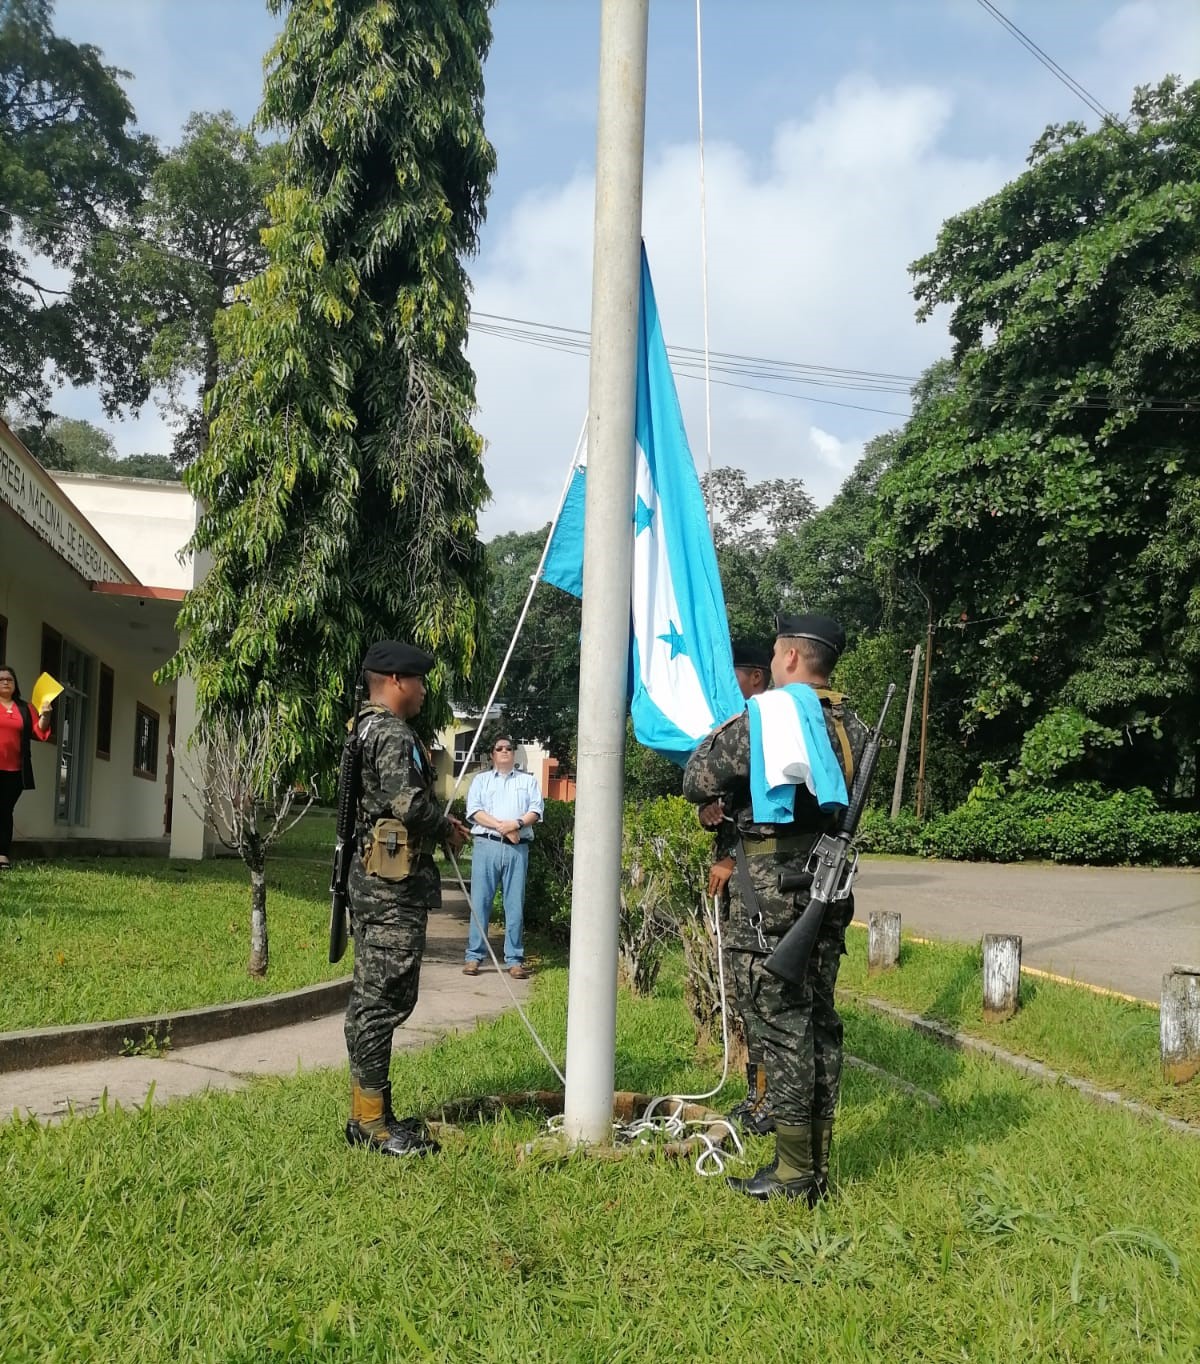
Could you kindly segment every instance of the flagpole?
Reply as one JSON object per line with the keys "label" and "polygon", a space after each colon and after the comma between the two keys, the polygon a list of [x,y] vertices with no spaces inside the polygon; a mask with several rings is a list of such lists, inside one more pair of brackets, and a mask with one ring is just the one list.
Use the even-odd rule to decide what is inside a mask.
{"label": "flagpole", "polygon": [[613,1105],[623,785],[631,595],[635,417],[648,14],[649,0],[602,0],[601,9],[587,472],[575,828],[567,1034],[564,1133],[572,1144],[606,1144],[610,1141]]}

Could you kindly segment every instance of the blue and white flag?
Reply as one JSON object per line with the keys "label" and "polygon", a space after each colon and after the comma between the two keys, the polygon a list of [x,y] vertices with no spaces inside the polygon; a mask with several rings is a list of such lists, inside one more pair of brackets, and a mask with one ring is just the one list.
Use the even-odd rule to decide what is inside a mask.
{"label": "blue and white flag", "polygon": [[748,703],[750,754],[750,780],[753,820],[762,824],[785,824],[793,822],[797,786],[805,786],[822,810],[829,812],[844,810],[849,802],[843,771],[834,754],[817,692],[810,686],[796,682],[752,698]]}
{"label": "blue and white flag", "polygon": [[[706,733],[745,708],[734,669],[723,595],[704,500],[689,447],[657,311],[644,245],[642,255],[636,419],[636,492],[633,528],[631,711],[635,735],[641,743],[682,764]],[[582,596],[583,514],[586,483],[586,445],[577,452],[576,469],[544,563],[543,579],[575,595]]]}

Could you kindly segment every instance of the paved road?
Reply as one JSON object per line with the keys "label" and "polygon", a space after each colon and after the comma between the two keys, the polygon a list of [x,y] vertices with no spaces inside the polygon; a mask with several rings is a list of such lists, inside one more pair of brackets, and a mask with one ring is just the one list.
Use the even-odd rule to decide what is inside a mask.
{"label": "paved road", "polygon": [[[239,1089],[257,1075],[294,1073],[299,1069],[345,1065],[346,1058],[342,1013],[300,1024],[172,1050],[159,1057],[130,1056],[0,1075],[0,1122],[17,1112],[53,1120],[69,1111],[95,1112],[105,1091],[109,1102],[127,1107],[143,1105],[152,1088],[156,1103],[210,1089]],[[426,956],[422,966],[420,999],[412,1017],[395,1035],[394,1051],[426,1046],[444,1035],[473,1029],[478,1022],[511,1008],[513,995],[523,1003],[530,995],[529,983],[501,979],[489,963],[477,978],[469,979],[461,974],[469,911],[460,892],[445,891],[445,909],[430,916]]]}
{"label": "paved road", "polygon": [[1024,963],[1152,1001],[1159,1000],[1163,973],[1176,963],[1200,964],[1200,871],[1168,869],[1063,867],[1043,865],[903,861],[865,858],[856,883],[856,917],[864,921],[872,909],[899,910],[904,932],[973,943],[990,931],[1020,934]]}

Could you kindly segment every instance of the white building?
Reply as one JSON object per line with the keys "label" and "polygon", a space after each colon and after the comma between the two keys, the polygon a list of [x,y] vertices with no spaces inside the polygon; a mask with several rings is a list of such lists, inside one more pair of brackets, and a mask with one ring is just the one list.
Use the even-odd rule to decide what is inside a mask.
{"label": "white building", "polygon": [[15,811],[16,844],[98,842],[160,849],[182,857],[200,857],[204,847],[203,825],[182,799],[172,753],[185,751],[196,717],[191,681],[160,687],[153,675],[177,650],[176,614],[193,577],[193,566],[176,558],[195,526],[196,507],[188,491],[177,483],[80,475],[51,476],[0,420],[0,659],[15,669],[27,699],[39,672],[50,672],[66,688],[55,704],[53,740],[32,745],[36,790],[24,793]]}

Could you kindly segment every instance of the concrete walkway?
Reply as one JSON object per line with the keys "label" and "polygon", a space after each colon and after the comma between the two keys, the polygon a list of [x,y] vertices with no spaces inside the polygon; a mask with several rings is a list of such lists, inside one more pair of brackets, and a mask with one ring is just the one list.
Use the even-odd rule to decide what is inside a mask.
{"label": "concrete walkway", "polygon": [[871,858],[862,862],[856,886],[856,918],[865,922],[871,910],[895,910],[902,914],[902,932],[963,942],[978,942],[985,933],[1020,934],[1024,964],[1156,1002],[1160,999],[1162,976],[1175,964],[1200,962],[1200,872],[1195,870],[908,861]]}
{"label": "concrete walkway", "polygon": [[[341,1013],[329,1017],[276,1029],[169,1051],[160,1057],[130,1056],[0,1075],[0,1120],[17,1112],[50,1121],[69,1112],[95,1112],[105,1091],[110,1105],[141,1106],[152,1089],[155,1103],[212,1089],[232,1090],[244,1087],[252,1077],[343,1065],[347,1062]],[[490,964],[473,980],[461,974],[469,913],[462,893],[446,891],[444,909],[431,915],[418,1005],[409,1021],[395,1034],[395,1051],[425,1046],[449,1034],[472,1030],[480,1020],[491,1018],[512,1007],[511,991],[523,1004],[530,994],[530,983],[500,977]]]}

